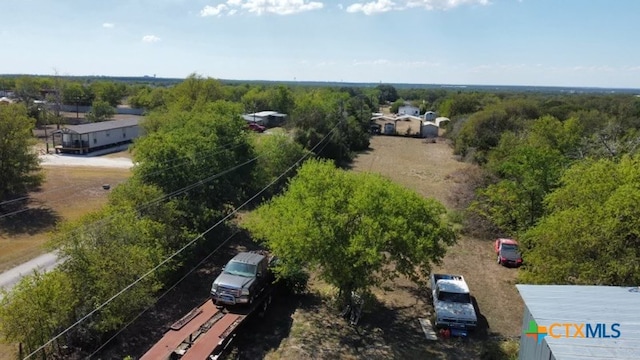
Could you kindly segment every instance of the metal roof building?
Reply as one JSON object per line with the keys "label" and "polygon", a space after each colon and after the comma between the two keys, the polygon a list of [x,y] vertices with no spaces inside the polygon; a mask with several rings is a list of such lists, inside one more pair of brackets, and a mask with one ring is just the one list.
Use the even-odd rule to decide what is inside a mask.
{"label": "metal roof building", "polygon": [[81,154],[85,154],[93,151],[116,147],[121,145],[130,143],[141,135],[140,126],[139,127],[140,118],[134,118],[132,119],[116,120],[76,125],[67,125],[63,129],[54,131],[53,143],[57,153],[64,152]]}
{"label": "metal roof building", "polygon": [[125,127],[138,126],[140,119],[136,118],[131,119],[113,120],[100,122],[90,123],[78,125],[66,125],[65,127],[69,132],[73,132],[77,134],[85,134],[102,131],[122,128]]}
{"label": "metal roof building", "polygon": [[525,305],[519,356],[520,360],[549,360],[640,359],[640,288],[632,287],[560,285],[521,285],[515,285],[520,293]]}

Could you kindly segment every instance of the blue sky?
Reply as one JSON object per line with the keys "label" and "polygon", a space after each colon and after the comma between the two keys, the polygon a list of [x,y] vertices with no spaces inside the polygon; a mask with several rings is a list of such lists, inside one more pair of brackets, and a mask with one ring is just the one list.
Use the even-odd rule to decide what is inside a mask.
{"label": "blue sky", "polygon": [[0,23],[0,73],[133,76],[184,77],[194,72],[204,76],[227,79],[295,80],[448,84],[576,86],[640,88],[640,49],[638,45],[640,1],[631,0],[260,0],[1,0]]}

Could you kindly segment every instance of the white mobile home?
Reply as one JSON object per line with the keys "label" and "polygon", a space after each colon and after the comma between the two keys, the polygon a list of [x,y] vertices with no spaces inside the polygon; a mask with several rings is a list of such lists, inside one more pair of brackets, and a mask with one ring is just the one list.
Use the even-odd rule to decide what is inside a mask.
{"label": "white mobile home", "polygon": [[398,114],[410,115],[414,116],[418,116],[420,112],[420,110],[418,107],[410,105],[401,105],[398,110]]}
{"label": "white mobile home", "polygon": [[94,151],[129,143],[134,139],[140,136],[139,118],[116,120],[77,125],[69,125],[60,130],[55,131],[53,141],[56,153],[70,153],[85,154]]}

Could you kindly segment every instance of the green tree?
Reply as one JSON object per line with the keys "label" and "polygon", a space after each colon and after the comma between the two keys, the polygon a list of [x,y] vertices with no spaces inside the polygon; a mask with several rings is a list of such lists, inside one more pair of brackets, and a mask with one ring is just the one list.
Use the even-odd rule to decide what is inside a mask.
{"label": "green tree", "polygon": [[[262,189],[275,180],[291,166],[309,152],[304,147],[285,134],[274,134],[267,136],[257,135],[253,136],[254,149],[257,154],[265,154],[258,159],[255,171],[255,178],[254,183],[255,191]],[[268,198],[273,194],[278,193],[286,183],[288,177],[281,177],[283,178],[264,192],[262,198]],[[292,173],[287,174],[292,176]]]}
{"label": "green tree", "polygon": [[36,143],[31,132],[36,122],[27,116],[26,107],[21,104],[10,104],[8,105],[0,105],[0,201],[22,194],[40,185],[43,179],[40,170],[38,157],[32,147]]}
{"label": "green tree", "polygon": [[390,108],[390,112],[393,114],[397,114],[401,106],[405,105],[406,101],[402,99],[397,99],[397,100],[393,102]]}
{"label": "green tree", "polygon": [[110,120],[115,114],[115,109],[107,102],[103,100],[95,100],[92,104],[91,111],[86,114],[87,120],[91,122],[100,122]]}
{"label": "green tree", "polygon": [[387,84],[381,84],[377,86],[376,87],[376,91],[377,89],[379,93],[379,97],[378,100],[380,104],[384,104],[388,102],[394,102],[399,99],[398,93],[395,87],[391,85]]}
{"label": "green tree", "polygon": [[271,251],[283,260],[275,271],[283,277],[305,265],[318,270],[322,278],[340,290],[340,294],[345,298],[353,291],[364,291],[402,274],[418,282],[428,276],[431,264],[436,263],[444,256],[447,246],[455,242],[455,234],[445,218],[445,208],[434,199],[425,199],[413,192],[379,176],[366,173],[355,173],[337,169],[327,161],[308,160],[288,185],[286,192],[258,208],[246,221],[246,226],[256,238],[263,240]]}
{"label": "green tree", "polygon": [[576,163],[562,176],[562,186],[548,196],[546,200],[548,214],[534,227],[525,233],[521,238],[525,253],[526,265],[520,275],[521,282],[549,284],[592,284],[626,286],[636,286],[640,281],[640,209],[637,205],[640,201],[640,156],[627,156],[618,161],[612,159],[586,160]]}
{"label": "green tree", "polygon": [[126,86],[123,84],[118,85],[113,82],[109,81],[99,81],[91,84],[92,91],[97,99],[107,102],[110,106],[115,107],[120,104],[121,100],[126,94]]}
{"label": "green tree", "polygon": [[[238,104],[232,104],[222,101],[200,105],[198,110],[186,111],[173,107],[168,111],[154,111],[145,120],[144,126],[148,135],[138,140],[133,148],[134,158],[140,165],[134,169],[134,176],[147,184],[157,186],[163,193],[170,194],[200,181],[200,185],[190,187],[189,191],[176,196],[186,217],[192,221],[192,228],[201,230],[209,226],[211,221],[227,211],[229,205],[236,204],[246,199],[246,193],[251,187],[251,175],[256,161],[247,162],[256,156],[247,133],[244,129],[246,123],[238,116],[241,108]],[[214,177],[215,175],[246,162],[248,163],[222,176]]]}
{"label": "green tree", "polygon": [[197,108],[211,102],[224,99],[224,91],[220,82],[211,78],[205,78],[194,73],[190,75],[182,82],[171,89],[168,96],[168,102],[182,110],[186,111]]}
{"label": "green tree", "polygon": [[[77,299],[74,295],[69,278],[66,273],[57,270],[46,273],[35,273],[24,277],[9,291],[0,290],[0,332],[6,342],[22,344],[26,352],[33,352],[52,338],[63,328],[71,324],[74,319],[74,309],[77,303]],[[62,344],[59,340],[43,350],[47,353],[58,353]]]}
{"label": "green tree", "polygon": [[16,95],[25,106],[29,109],[33,101],[40,98],[40,87],[37,81],[34,77],[28,76],[18,77],[15,81],[15,91]]}
{"label": "green tree", "polygon": [[[166,236],[167,225],[139,216],[134,209],[121,207],[108,207],[102,211],[86,216],[77,222],[64,225],[54,237],[53,244],[65,260],[59,267],[68,275],[78,304],[75,309],[76,314],[83,316],[97,307],[140,277],[159,263],[165,254],[164,249],[157,244]],[[155,292],[161,288],[160,274],[155,272],[116,298],[82,325],[86,329],[98,334],[117,329],[141,310],[153,302]]]}

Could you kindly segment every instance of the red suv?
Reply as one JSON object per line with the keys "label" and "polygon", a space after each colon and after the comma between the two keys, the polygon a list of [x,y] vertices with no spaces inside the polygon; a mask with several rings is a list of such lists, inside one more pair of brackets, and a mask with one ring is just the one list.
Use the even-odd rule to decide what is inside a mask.
{"label": "red suv", "polygon": [[247,129],[261,133],[265,131],[266,129],[265,127],[256,123],[248,123],[247,125]]}

